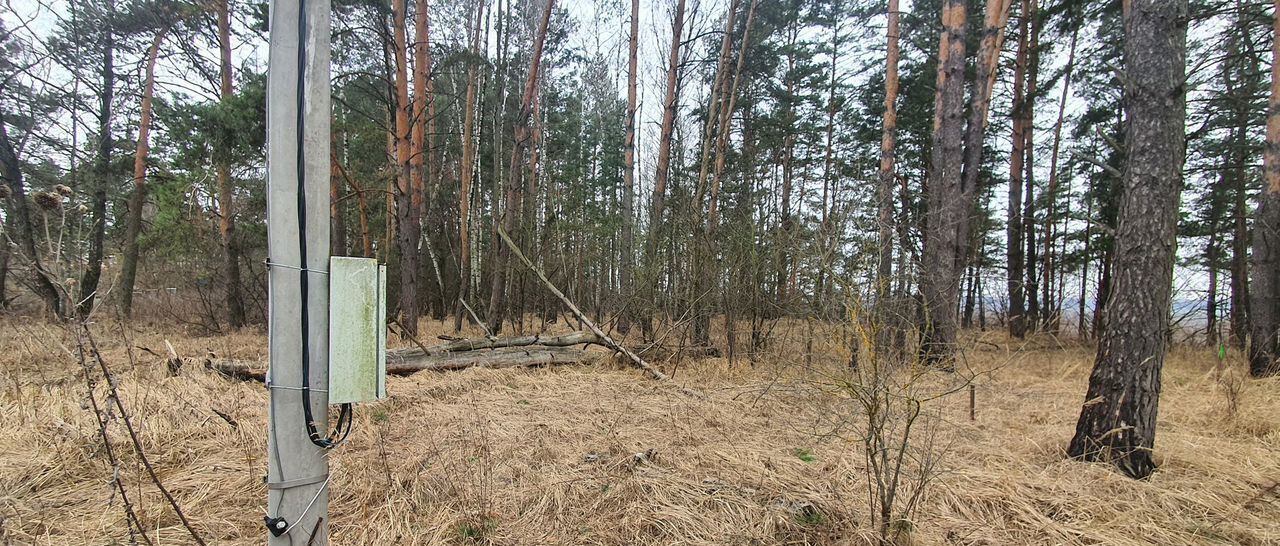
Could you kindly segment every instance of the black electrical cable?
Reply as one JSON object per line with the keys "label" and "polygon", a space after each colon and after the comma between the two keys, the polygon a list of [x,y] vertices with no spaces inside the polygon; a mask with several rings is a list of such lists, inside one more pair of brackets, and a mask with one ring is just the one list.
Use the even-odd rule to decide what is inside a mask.
{"label": "black electrical cable", "polygon": [[317,429],[311,404],[309,328],[309,301],[308,284],[310,271],[307,256],[304,144],[304,86],[306,63],[306,0],[299,0],[298,23],[298,40],[296,102],[296,148],[297,198],[301,304],[300,309],[302,381],[301,391],[305,422],[310,442],[322,448],[331,448],[342,442],[350,432],[352,421],[351,403],[341,405],[334,433],[324,438]]}

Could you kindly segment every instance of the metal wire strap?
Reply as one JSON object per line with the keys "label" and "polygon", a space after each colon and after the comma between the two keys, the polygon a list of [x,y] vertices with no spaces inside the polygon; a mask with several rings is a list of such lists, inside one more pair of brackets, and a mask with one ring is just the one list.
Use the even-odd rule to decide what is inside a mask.
{"label": "metal wire strap", "polygon": [[299,271],[315,273],[328,276],[329,272],[325,270],[312,269],[269,261],[268,259],[263,262],[268,268],[277,267]]}

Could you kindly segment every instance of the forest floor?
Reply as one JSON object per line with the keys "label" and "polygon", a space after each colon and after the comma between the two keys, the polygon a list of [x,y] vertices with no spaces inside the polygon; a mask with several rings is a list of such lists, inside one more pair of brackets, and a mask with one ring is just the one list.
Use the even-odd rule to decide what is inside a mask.
{"label": "forest floor", "polygon": [[[836,380],[843,368],[836,336],[818,329],[811,353],[803,323],[775,331],[779,339],[755,365],[718,358],[664,364],[677,383],[706,392],[706,398],[686,396],[602,354],[592,365],[539,369],[469,370],[388,378],[389,399],[357,407],[351,439],[332,453],[331,531],[333,544],[867,544],[870,537],[866,463],[857,431],[860,413]],[[904,543],[926,544],[1280,544],[1280,379],[1244,381],[1240,356],[1229,354],[1222,373],[1215,350],[1177,346],[1166,361],[1156,454],[1160,469],[1149,481],[1132,481],[1103,465],[1068,461],[1063,454],[1080,408],[1093,357],[1090,349],[1044,336],[1014,347],[996,333],[969,334],[964,368],[975,370],[976,420],[970,420],[967,388],[924,403],[932,449],[941,462]],[[264,475],[266,391],[261,384],[234,381],[191,365],[170,376],[164,361],[167,339],[181,355],[265,360],[265,336],[258,332],[195,338],[173,329],[99,322],[94,334],[120,385],[120,396],[160,477],[208,544],[261,544],[266,493]],[[8,318],[0,328],[0,545],[119,544],[129,541],[123,510],[90,408],[73,338],[61,326]],[[118,420],[109,427],[114,451],[124,460],[118,474],[154,544],[191,543],[186,531],[147,477]],[[424,337],[449,332],[443,324],[423,321]],[[943,393],[957,385],[955,377],[929,378]]]}

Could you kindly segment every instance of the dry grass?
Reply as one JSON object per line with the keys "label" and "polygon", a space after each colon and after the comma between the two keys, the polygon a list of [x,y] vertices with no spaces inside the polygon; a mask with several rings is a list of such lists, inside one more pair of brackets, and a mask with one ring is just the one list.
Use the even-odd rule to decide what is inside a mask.
{"label": "dry grass", "polygon": [[[388,379],[389,400],[358,407],[352,438],[333,454],[332,534],[334,544],[862,544],[869,542],[863,457],[847,425],[852,406],[824,384],[840,367],[834,339],[820,330],[811,366],[805,366],[804,325],[776,332],[787,337],[754,367],[717,359],[682,363],[675,379],[708,392],[706,400],[684,396],[604,358],[594,366],[535,370],[474,370]],[[1178,347],[1167,361],[1156,453],[1162,469],[1148,482],[1133,482],[1106,467],[1064,460],[1063,449],[1072,432],[1093,354],[1043,338],[1016,350],[994,335],[968,350],[968,365],[988,372],[977,377],[977,421],[969,422],[967,393],[948,396],[925,406],[938,423],[946,468],[922,506],[911,539],[920,544],[1280,544],[1280,496],[1266,492],[1280,477],[1280,380],[1239,382],[1238,409],[1231,414],[1225,391],[1244,364],[1230,359],[1226,380],[1217,375],[1212,351]],[[67,334],[55,326],[14,319],[0,326],[0,544],[106,544],[127,542],[125,520]],[[261,544],[263,534],[266,392],[260,385],[239,383],[192,368],[170,377],[160,359],[137,350],[132,365],[119,326],[102,322],[95,327],[150,459],[208,543]],[[124,460],[121,474],[143,522],[159,544],[186,543],[186,534],[129,449],[120,423],[110,433]],[[142,326],[128,332],[128,344],[163,351],[166,337],[186,356],[208,351],[239,358],[264,358],[266,340],[258,333],[195,339]],[[799,517],[788,507],[811,502],[818,514]],[[423,323],[429,333],[444,332],[439,324]]]}

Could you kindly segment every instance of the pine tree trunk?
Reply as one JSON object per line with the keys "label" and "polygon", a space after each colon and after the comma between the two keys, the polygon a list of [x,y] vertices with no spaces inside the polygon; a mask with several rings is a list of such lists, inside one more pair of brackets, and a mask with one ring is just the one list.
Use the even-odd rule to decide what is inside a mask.
{"label": "pine tree trunk", "polygon": [[1022,216],[1023,223],[1022,227],[1026,244],[1026,277],[1025,286],[1027,307],[1025,324],[1028,330],[1033,330],[1038,327],[1041,313],[1039,296],[1038,251],[1035,216],[1036,206],[1035,185],[1035,147],[1034,143],[1035,129],[1034,117],[1037,92],[1039,60],[1039,34],[1040,30],[1038,0],[1030,0],[1030,10],[1024,15],[1028,20],[1030,36],[1028,46],[1024,115],[1026,119],[1024,136],[1026,140],[1024,151],[1026,158],[1024,163],[1025,173],[1024,208]]}
{"label": "pine tree trunk", "polygon": [[407,16],[407,0],[393,0],[393,26],[396,79],[395,123],[396,139],[396,176],[395,209],[397,224],[397,250],[400,258],[399,277],[399,323],[405,336],[417,337],[417,322],[420,315],[417,294],[418,266],[418,242],[420,238],[420,230],[415,183],[414,150],[410,112],[414,108],[409,93],[408,51],[406,22]]}
{"label": "pine tree trunk", "polygon": [[338,144],[338,133],[336,130],[331,138],[330,151],[330,251],[330,256],[348,256],[348,246],[345,219],[342,209],[343,171],[338,156],[338,152],[341,148]]}
{"label": "pine tree trunk", "polygon": [[6,185],[8,189],[7,205],[5,219],[17,245],[18,254],[25,258],[31,265],[31,288],[44,303],[47,317],[56,320],[66,318],[67,311],[63,307],[63,302],[54,277],[42,263],[36,241],[35,228],[31,218],[30,204],[26,196],[25,184],[20,162],[7,131],[4,109],[0,109],[0,178]]}
{"label": "pine tree trunk", "polygon": [[1217,266],[1219,260],[1220,244],[1217,229],[1219,225],[1216,218],[1211,218],[1209,228],[1210,237],[1206,249],[1206,264],[1208,271],[1208,281],[1206,303],[1206,344],[1211,347],[1215,347],[1219,344],[1218,334],[1218,314],[1219,270]]}
{"label": "pine tree trunk", "polygon": [[701,158],[694,200],[688,214],[694,227],[693,242],[693,255],[691,259],[691,281],[687,299],[692,325],[692,336],[694,345],[705,346],[709,344],[710,326],[710,283],[712,254],[708,219],[714,209],[714,197],[704,213],[704,201],[708,193],[715,193],[709,188],[718,181],[712,178],[713,151],[719,148],[719,137],[725,124],[730,82],[729,67],[733,36],[740,0],[732,0],[727,8],[724,30],[722,34],[720,53],[709,99],[701,146]]}
{"label": "pine tree trunk", "polygon": [[[1090,264],[1092,260],[1091,252],[1093,233],[1093,221],[1094,199],[1086,196],[1086,225],[1084,233],[1080,279],[1080,287],[1077,305],[1077,334],[1082,339],[1088,339],[1092,331],[1086,319],[1086,306]],[[1085,196],[1093,194],[1094,182],[1091,176],[1087,183]]]}
{"label": "pine tree trunk", "polygon": [[[1044,302],[1042,306],[1045,315],[1044,328],[1055,332],[1059,325],[1061,310],[1060,298],[1055,299],[1051,288],[1053,284],[1052,280],[1056,265],[1055,260],[1056,222],[1058,193],[1058,166],[1066,106],[1070,93],[1070,89],[1075,63],[1075,55],[1079,30],[1077,27],[1072,33],[1065,70],[1065,74],[1060,99],[1057,120],[1055,124],[1051,156],[1048,189],[1046,193],[1048,208],[1044,225]],[[1062,287],[1059,281],[1058,289],[1061,293]]]}
{"label": "pine tree trunk", "polygon": [[[460,331],[467,313],[462,303],[471,297],[472,277],[471,264],[470,209],[476,154],[474,131],[476,112],[478,70],[474,60],[468,64],[461,139],[462,155],[459,177],[460,181],[459,206],[460,279],[458,299],[454,311],[454,331]],[[481,0],[476,2],[477,6],[474,20],[471,26],[471,51],[474,56],[479,54],[484,7],[487,2]]]}
{"label": "pine tree trunk", "polygon": [[638,105],[638,82],[639,0],[632,0],[631,5],[628,65],[627,106],[624,148],[624,177],[622,191],[622,260],[619,292],[624,295],[624,307],[618,320],[617,327],[619,333],[625,335],[630,331],[632,311],[630,301],[634,298],[633,274],[635,263],[634,233],[635,159],[636,112]]}
{"label": "pine tree trunk", "polygon": [[9,301],[6,290],[10,267],[11,251],[10,237],[8,233],[5,229],[4,219],[0,219],[0,309],[4,309],[8,307]]}
{"label": "pine tree trunk", "polygon": [[962,268],[960,264],[967,241],[967,225],[973,206],[965,201],[962,177],[964,124],[966,4],[963,0],[944,0],[942,7],[942,31],[940,40],[931,163],[927,188],[927,215],[922,270],[929,273],[921,276],[920,285],[924,308],[921,351],[925,362],[945,368],[952,367],[958,327],[957,308]]}
{"label": "pine tree trunk", "polygon": [[1233,131],[1237,136],[1232,153],[1235,157],[1231,170],[1234,186],[1231,190],[1235,199],[1232,212],[1233,224],[1230,289],[1230,334],[1232,346],[1243,351],[1246,346],[1246,335],[1249,329],[1250,311],[1249,307],[1248,244],[1247,204],[1246,169],[1248,143],[1245,139],[1247,127],[1247,120]]}
{"label": "pine tree trunk", "polygon": [[[240,258],[240,248],[236,237],[234,195],[234,186],[230,172],[230,151],[224,149],[216,161],[216,173],[218,190],[219,228],[223,250],[223,271],[226,288],[226,302],[229,324],[233,329],[244,326],[246,322],[245,308],[241,291]],[[218,0],[216,7],[219,45],[220,51],[220,91],[219,100],[224,103],[229,100],[233,94],[230,26],[230,13],[229,0]]]}
{"label": "pine tree trunk", "polygon": [[1124,189],[1116,232],[1115,281],[1094,368],[1075,433],[1067,452],[1074,458],[1112,463],[1128,476],[1143,479],[1156,470],[1153,456],[1161,370],[1167,344],[1179,201],[1185,152],[1185,101],[1187,0],[1131,0],[1124,2],[1124,37],[1127,164],[1124,173]]}
{"label": "pine tree trunk", "polygon": [[1251,336],[1249,350],[1250,373],[1254,378],[1280,374],[1280,287],[1280,0],[1276,0],[1273,27],[1273,41],[1270,94],[1267,113],[1265,146],[1263,154],[1265,186],[1254,219],[1252,269],[1253,274]]}
{"label": "pine tree trunk", "polygon": [[148,51],[141,103],[133,174],[134,188],[130,196],[126,221],[125,244],[120,277],[120,313],[126,318],[130,318],[132,313],[133,296],[140,251],[138,241],[143,225],[143,210],[146,199],[146,172],[155,78],[154,74],[159,48],[167,32],[167,28],[157,32]]}
{"label": "pine tree trunk", "polygon": [[663,104],[663,114],[659,137],[654,185],[651,199],[647,237],[644,256],[644,307],[641,322],[643,336],[647,341],[653,338],[652,317],[657,304],[657,289],[661,268],[658,257],[658,244],[662,234],[666,232],[664,211],[666,189],[670,175],[671,156],[675,119],[678,108],[678,97],[682,40],[686,0],[677,0],[672,25],[672,37],[668,57]]}
{"label": "pine tree trunk", "polygon": [[1019,33],[1013,84],[1012,129],[1006,232],[1007,283],[1009,304],[1008,317],[1009,334],[1016,339],[1023,339],[1027,332],[1024,267],[1025,263],[1023,230],[1022,201],[1027,125],[1025,112],[1027,108],[1025,80],[1029,54],[1030,0],[1022,0],[1019,22]]}
{"label": "pine tree trunk", "polygon": [[[524,154],[529,144],[530,129],[529,125],[545,40],[555,0],[547,0],[534,42],[530,62],[530,66],[523,93],[520,111],[514,124],[515,130],[507,179],[506,202],[502,209],[502,228],[512,237],[517,237],[516,230],[522,207],[523,194],[521,184],[521,175],[524,164]],[[488,329],[495,334],[499,332],[507,314],[508,265],[510,249],[500,244],[496,250],[488,310]]]}
{"label": "pine tree trunk", "polygon": [[[900,21],[899,0],[888,0],[886,37],[887,47],[885,81],[885,96],[882,133],[876,197],[877,201],[877,248],[878,252],[875,289],[876,297],[876,335],[875,344],[876,358],[882,359],[891,354],[894,331],[901,329],[901,321],[896,319],[906,311],[892,304],[896,299],[892,294],[894,221],[893,214],[897,112],[896,106],[899,86],[898,66],[899,56]],[[832,139],[835,106],[834,95],[835,76],[833,63],[827,134],[827,170],[831,169]],[[823,223],[824,238],[829,229],[826,202],[826,186],[824,186]]]}
{"label": "pine tree trunk", "polygon": [[113,24],[115,0],[108,0],[106,4],[107,18],[104,22],[103,53],[101,72],[102,82],[99,115],[99,137],[95,168],[95,179],[91,203],[92,222],[86,267],[81,276],[77,310],[81,317],[87,317],[94,307],[100,282],[105,251],[105,239],[107,219],[107,188],[111,186],[112,170],[111,161],[114,144],[111,125],[112,121],[115,80],[114,68],[115,42]]}

